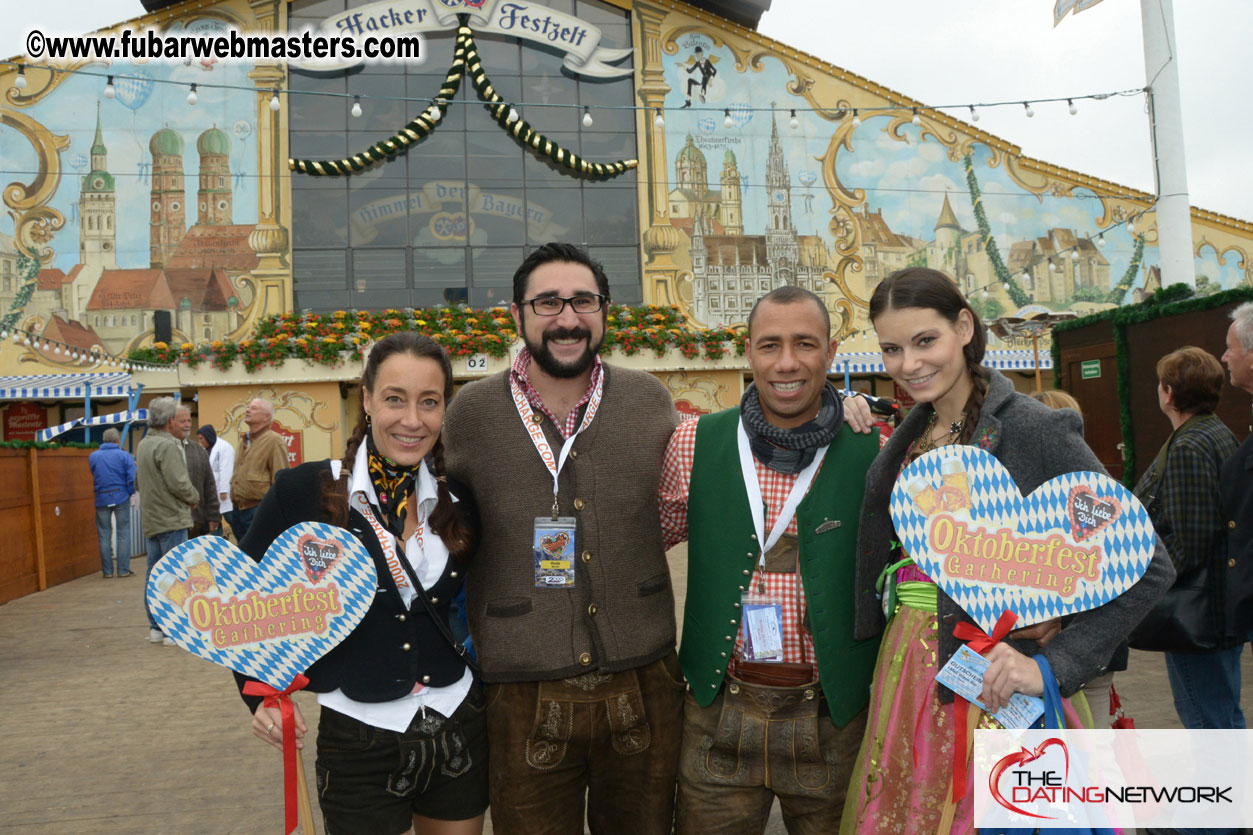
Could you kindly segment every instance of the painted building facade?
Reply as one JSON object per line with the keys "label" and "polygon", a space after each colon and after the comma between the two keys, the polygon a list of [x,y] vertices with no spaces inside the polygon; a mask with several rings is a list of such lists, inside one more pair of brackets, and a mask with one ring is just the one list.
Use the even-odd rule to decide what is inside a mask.
{"label": "painted building facade", "polygon": [[[177,344],[245,339],[262,317],[290,311],[508,304],[512,272],[531,247],[548,240],[577,240],[605,263],[616,302],[677,305],[694,328],[742,326],[754,299],[784,283],[807,287],[823,297],[845,349],[873,351],[866,313],[870,293],[891,271],[919,263],[950,273],[985,319],[1039,309],[1086,311],[1133,302],[1160,285],[1152,196],[1023,156],[1017,147],[866,79],[674,0],[413,0],[425,51],[422,61],[317,71],[277,61],[69,65],[64,73],[29,67],[25,91],[14,88],[12,67],[0,74],[0,156],[11,170],[0,227],[0,319],[21,332],[116,355],[156,341],[161,319]],[[433,131],[386,161],[345,176],[320,177],[289,170],[288,159],[339,161],[393,135],[429,105],[453,63],[457,14],[467,15],[490,84],[543,136],[591,161],[638,160],[638,167],[612,178],[583,178],[518,142],[493,120],[467,79]],[[352,0],[226,0],[178,7],[128,23],[194,33],[363,29],[395,4]],[[1202,293],[1253,282],[1253,224],[1193,209],[1197,284]],[[731,405],[739,398],[745,368],[667,360],[653,369],[696,412]],[[245,381],[182,367],[176,377],[185,394],[198,388],[226,424],[251,394]],[[90,371],[91,363],[0,340],[0,372]],[[542,42],[517,25],[520,5],[585,33],[580,45]],[[327,398],[311,431],[336,436],[352,402],[341,398],[340,414]],[[347,366],[317,379],[350,380],[355,370]],[[264,380],[273,392],[283,388],[282,370]],[[290,385],[313,384],[292,365]],[[480,364],[457,368],[464,379],[483,372]],[[200,89],[196,106],[186,101],[192,83]],[[286,419],[306,420],[297,402]],[[150,391],[172,388],[154,376]],[[363,116],[349,113],[358,96]]]}

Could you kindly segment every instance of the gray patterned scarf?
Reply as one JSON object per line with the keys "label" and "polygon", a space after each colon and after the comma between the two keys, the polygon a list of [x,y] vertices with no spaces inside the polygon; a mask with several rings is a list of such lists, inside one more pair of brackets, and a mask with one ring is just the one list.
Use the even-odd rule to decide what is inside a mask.
{"label": "gray patterned scarf", "polygon": [[743,395],[740,406],[741,414],[753,455],[769,468],[785,474],[797,474],[812,461],[818,448],[827,445],[833,440],[843,423],[842,400],[829,381],[823,388],[819,411],[813,420],[793,429],[782,429],[768,422],[762,412],[755,383],[749,385]]}

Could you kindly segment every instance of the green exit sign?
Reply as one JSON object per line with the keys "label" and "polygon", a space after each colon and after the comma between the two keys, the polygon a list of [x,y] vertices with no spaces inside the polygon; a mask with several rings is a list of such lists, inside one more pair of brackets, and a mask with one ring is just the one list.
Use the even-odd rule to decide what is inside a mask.
{"label": "green exit sign", "polygon": [[1094,359],[1081,362],[1081,379],[1092,379],[1101,377],[1101,359]]}

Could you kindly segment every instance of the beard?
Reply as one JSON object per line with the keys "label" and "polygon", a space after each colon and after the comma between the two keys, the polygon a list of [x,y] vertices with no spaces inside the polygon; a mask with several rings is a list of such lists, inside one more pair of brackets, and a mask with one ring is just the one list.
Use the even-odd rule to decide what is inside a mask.
{"label": "beard", "polygon": [[[524,335],[523,340],[532,358],[543,372],[554,378],[567,379],[577,377],[584,373],[591,367],[604,341],[604,337],[593,344],[590,330],[582,327],[574,328],[553,328],[543,333],[539,344],[534,343]],[[559,360],[552,354],[548,344],[554,339],[586,339],[588,344],[584,352],[573,362],[566,363]]]}

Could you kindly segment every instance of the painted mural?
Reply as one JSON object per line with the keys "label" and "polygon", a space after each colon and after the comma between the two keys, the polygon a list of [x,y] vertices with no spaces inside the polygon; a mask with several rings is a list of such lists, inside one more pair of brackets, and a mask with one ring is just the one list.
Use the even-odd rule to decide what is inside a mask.
{"label": "painted mural", "polygon": [[[922,264],[951,274],[985,320],[1053,311],[1083,313],[1138,301],[1161,287],[1151,196],[1019,157],[1015,147],[858,77],[748,33],[727,33],[671,8],[636,4],[644,41],[641,98],[664,111],[664,128],[649,123],[653,183],[645,206],[645,294],[655,301],[680,304],[695,323],[709,328],[742,325],[756,297],[784,283],[802,286],[824,297],[840,336],[858,350],[870,350],[867,301],[880,280],[898,268]],[[1253,282],[1248,225],[1194,211],[1198,292],[1207,293]]]}
{"label": "painted mural", "polygon": [[[272,165],[278,116],[259,104],[258,88],[269,90],[281,68],[211,60],[204,61],[91,63],[63,73],[31,68],[24,92],[6,84],[0,152],[10,171],[29,173],[3,191],[7,217],[0,223],[0,317],[5,325],[83,350],[117,355],[154,340],[157,315],[168,314],[172,341],[197,343],[242,334],[257,316],[291,298],[286,229],[277,209],[283,204]],[[207,12],[166,25],[166,32],[219,33],[229,25],[257,28],[260,23],[247,5],[223,4]],[[26,361],[60,362],[60,351],[30,347]],[[195,105],[187,100],[192,84],[198,85]]]}

